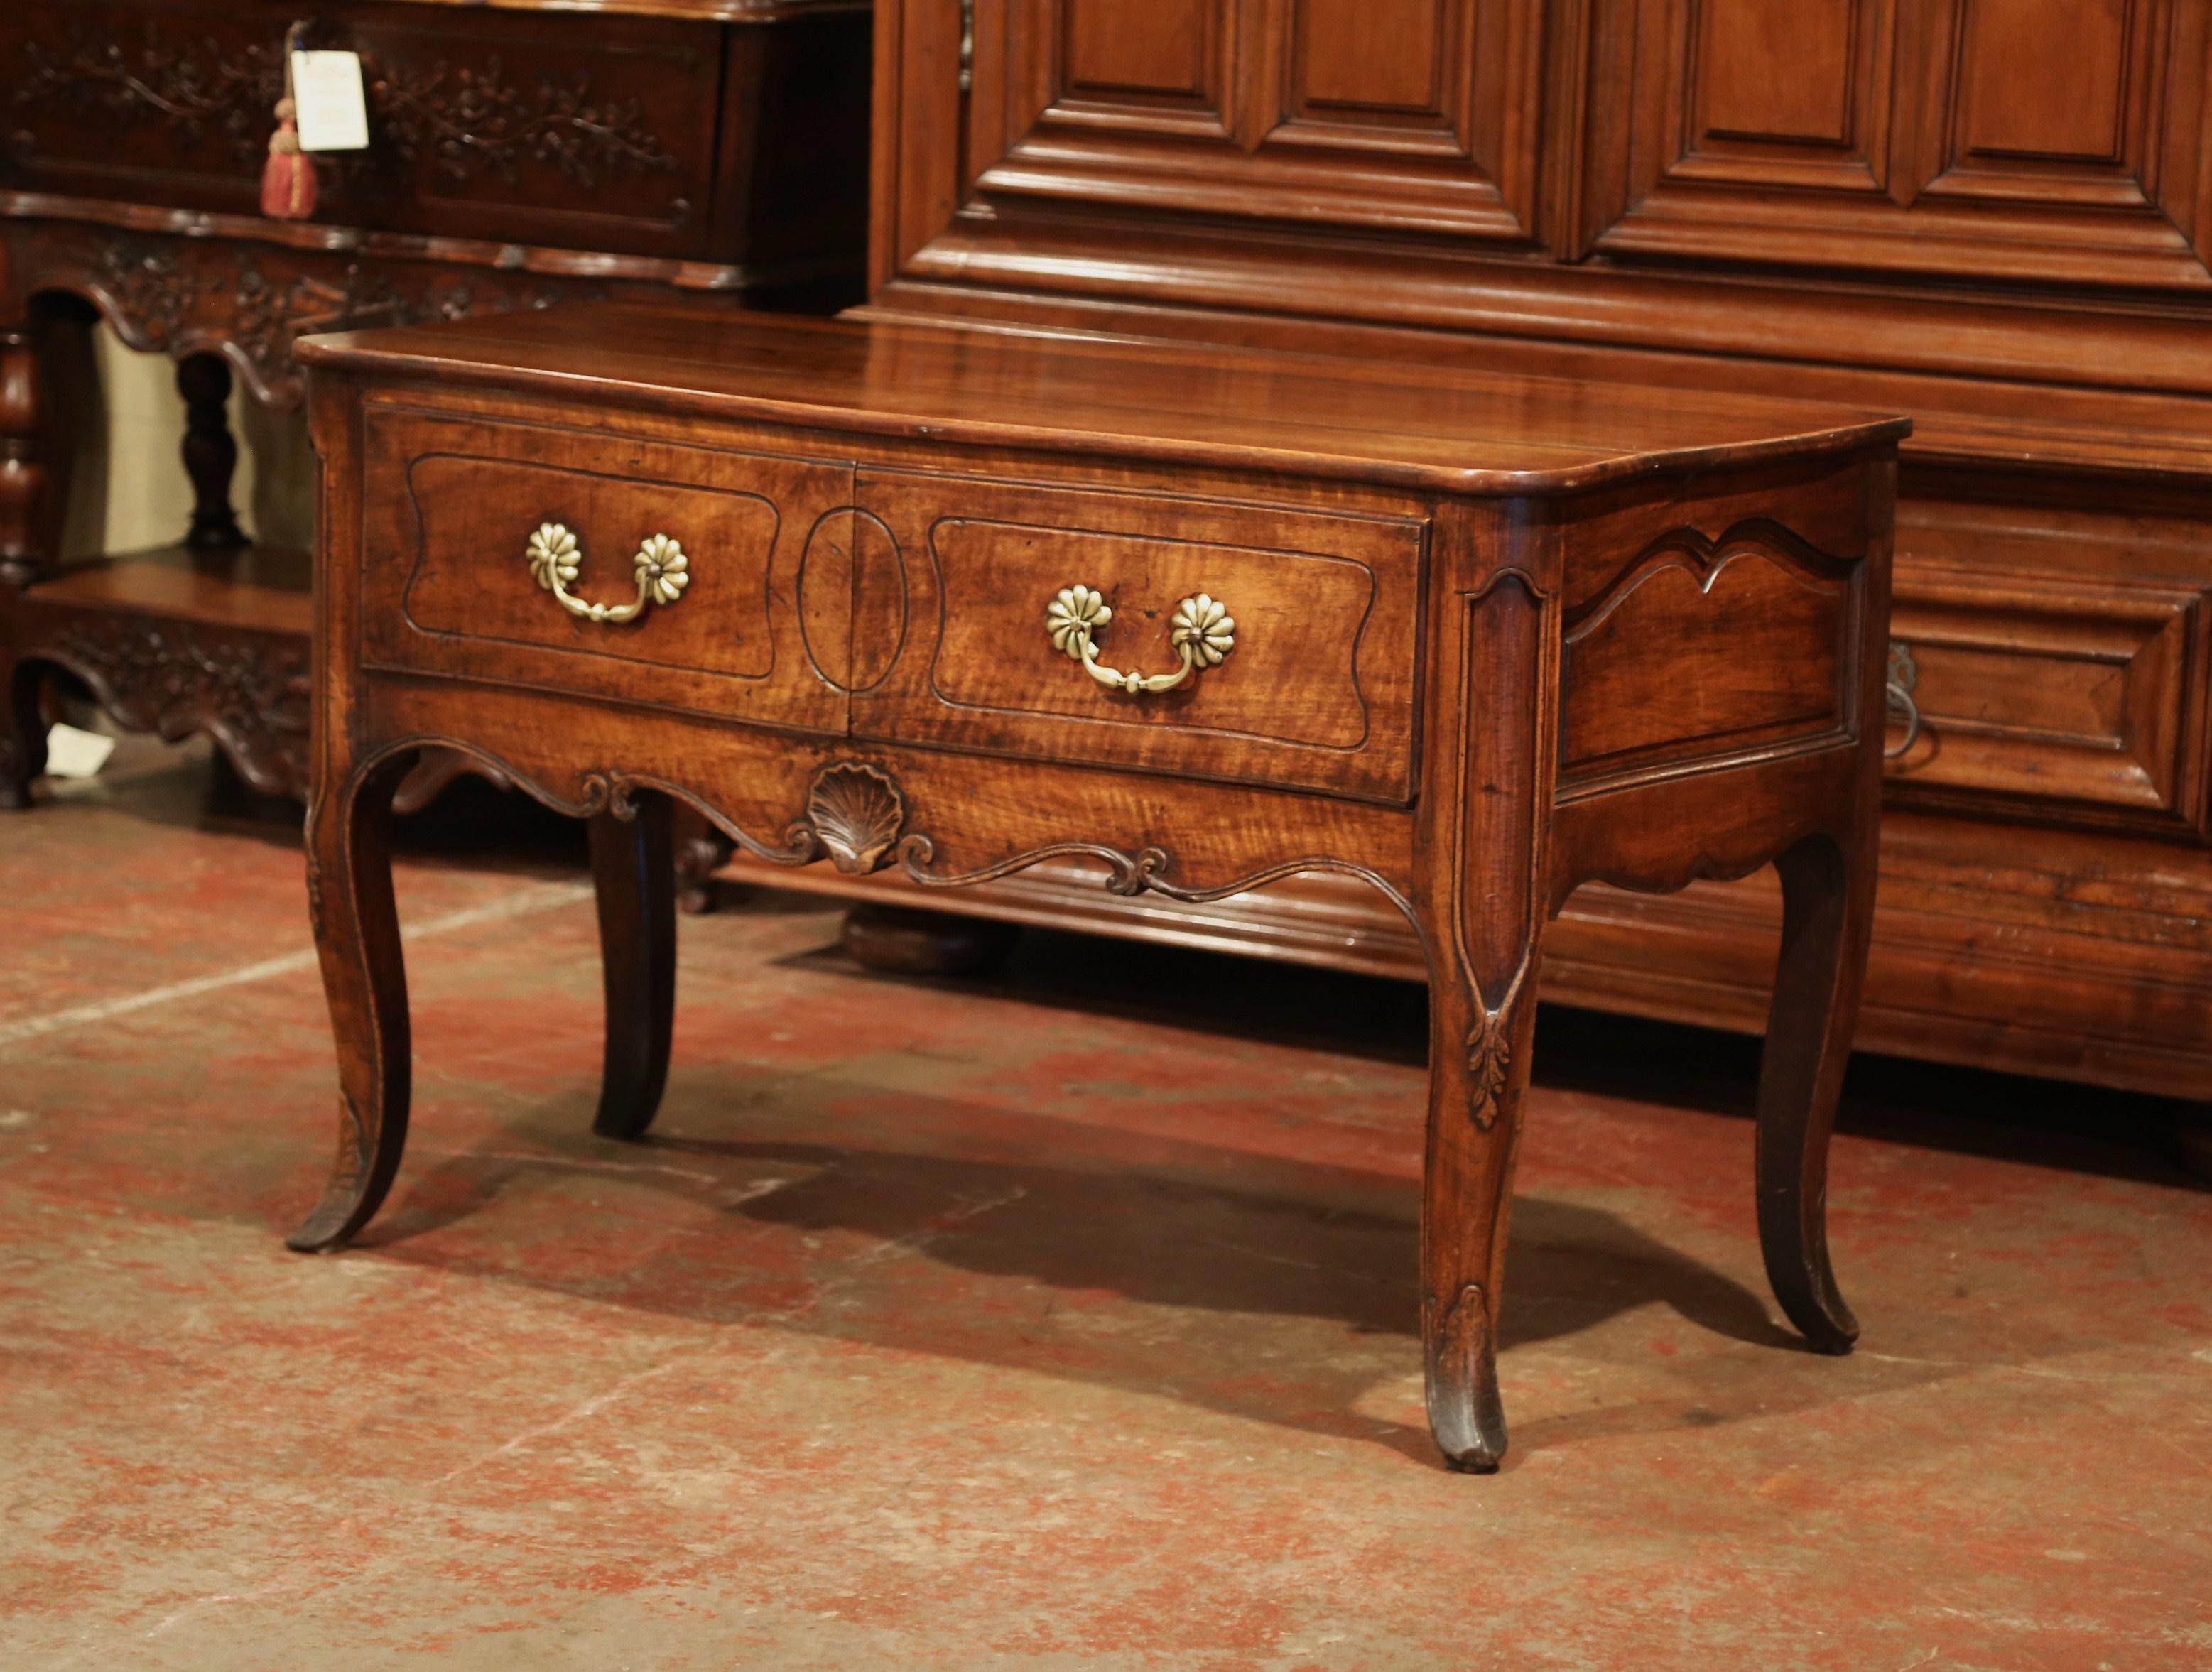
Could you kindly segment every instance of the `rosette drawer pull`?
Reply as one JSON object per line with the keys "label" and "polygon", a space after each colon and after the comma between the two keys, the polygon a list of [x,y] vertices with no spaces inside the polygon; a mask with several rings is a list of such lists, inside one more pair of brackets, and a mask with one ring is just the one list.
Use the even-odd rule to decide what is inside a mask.
{"label": "rosette drawer pull", "polygon": [[688,559],[677,539],[658,532],[646,540],[633,558],[637,589],[634,601],[613,605],[587,602],[566,590],[579,576],[583,558],[575,536],[564,524],[546,521],[528,538],[526,556],[532,575],[570,614],[597,623],[623,623],[637,618],[653,604],[668,607],[678,602],[690,581]]}
{"label": "rosette drawer pull", "polygon": [[1181,658],[1181,667],[1170,673],[1151,675],[1121,672],[1098,663],[1095,634],[1112,619],[1113,611],[1097,590],[1080,584],[1061,589],[1047,611],[1047,629],[1055,648],[1079,663],[1100,684],[1131,693],[1159,692],[1177,687],[1199,669],[1218,666],[1235,648],[1235,622],[1221,602],[1203,593],[1182,599],[1170,618],[1170,641]]}

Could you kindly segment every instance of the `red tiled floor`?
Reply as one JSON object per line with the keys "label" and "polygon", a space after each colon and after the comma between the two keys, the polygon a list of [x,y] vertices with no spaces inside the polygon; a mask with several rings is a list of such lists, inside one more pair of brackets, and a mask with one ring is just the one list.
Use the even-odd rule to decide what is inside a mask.
{"label": "red tiled floor", "polygon": [[[2212,1662],[2212,1198],[2103,1131],[2159,1111],[2106,1096],[1870,1065],[1835,1158],[1833,1240],[1866,1338],[1845,1361],[1796,1352],[1765,1292],[1750,1224],[1747,1055],[1732,1043],[1588,1018],[1548,1017],[1516,1210],[1503,1366],[1515,1451],[1492,1480],[1442,1472],[1421,1424],[1413,1262],[1422,1076],[1417,991],[1042,936],[984,985],[872,979],[836,953],[833,915],[767,896],[684,924],[676,1073],[653,1141],[625,1147],[589,1135],[600,1025],[592,917],[566,833],[474,806],[428,829],[402,881],[417,1023],[416,1136],[392,1203],[356,1252],[302,1260],[279,1240],[315,1197],[333,1120],[328,1036],[309,953],[296,842],[284,826],[203,816],[201,762],[134,749],[137,775],[0,824],[0,1668],[2190,1668]],[[2058,1110],[2063,1127],[1980,1121],[1991,1100]]]}

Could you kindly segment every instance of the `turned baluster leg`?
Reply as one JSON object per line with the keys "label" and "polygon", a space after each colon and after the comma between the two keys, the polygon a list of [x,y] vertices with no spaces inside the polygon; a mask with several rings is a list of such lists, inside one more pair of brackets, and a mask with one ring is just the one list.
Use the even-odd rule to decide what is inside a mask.
{"label": "turned baluster leg", "polygon": [[228,425],[228,404],[234,383],[228,363],[218,354],[190,356],[178,363],[175,383],[186,407],[186,431],[182,445],[183,460],[194,492],[195,503],[185,544],[196,550],[229,550],[246,544],[228,496],[240,451]]}
{"label": "turned baluster leg", "polygon": [[1424,777],[1416,894],[1430,963],[1431,1078],[1420,1240],[1425,1383],[1429,1418],[1439,1447],[1455,1468],[1495,1470],[1507,1445],[1495,1360],[1512,1181],[1528,1079],[1545,909],[1546,849],[1553,781],[1554,626],[1547,598],[1523,575],[1507,571],[1451,599],[1431,624],[1431,665],[1435,670],[1430,735],[1439,742]]}
{"label": "turned baluster leg", "polygon": [[714,912],[718,905],[713,886],[714,875],[730,860],[734,847],[726,835],[692,807],[678,806],[675,818],[675,861],[678,906],[686,915],[702,915]]}
{"label": "turned baluster leg", "polygon": [[593,1128],[604,1136],[634,1140],[645,1134],[663,1095],[670,1061],[676,978],[676,882],[672,802],[664,793],[638,795],[635,818],[626,820],[605,812],[589,820],[590,848],[601,940],[605,999],[605,1049],[602,1091]]}
{"label": "turned baluster leg", "polygon": [[314,787],[306,827],[309,902],[337,1045],[340,1085],[337,1154],[330,1183],[318,1207],[287,1241],[295,1251],[322,1251],[343,1246],[374,1216],[396,1175],[404,1143],[410,1098],[410,1042],[406,982],[392,889],[389,836],[392,794],[414,757],[402,753],[362,774],[345,771],[342,760],[327,763]]}
{"label": "turned baluster leg", "polygon": [[46,729],[40,701],[43,676],[39,666],[19,664],[0,635],[0,809],[20,810],[31,806],[31,785],[45,770],[46,761]]}
{"label": "turned baluster leg", "polygon": [[1838,1291],[1826,1235],[1826,1184],[1830,1134],[1856,1024],[1874,899],[1874,852],[1870,835],[1856,854],[1827,835],[1808,837],[1778,859],[1784,905],[1782,946],[1760,1073],[1755,1164],[1759,1237],[1770,1282],[1785,1313],[1816,1350],[1847,1353],[1859,1327]]}
{"label": "turned baluster leg", "polygon": [[0,326],[0,581],[21,588],[50,573],[56,562],[68,452],[65,437],[55,434],[57,414],[46,385],[37,331],[27,322]]}
{"label": "turned baluster leg", "polygon": [[[59,468],[66,462],[66,447],[53,432],[55,412],[46,386],[36,334],[27,322],[0,329],[0,608],[9,607],[9,594],[51,572],[56,559],[64,487]],[[30,785],[46,769],[46,725],[40,709],[40,676],[15,662],[10,624],[0,623],[0,808],[20,809],[30,806]]]}

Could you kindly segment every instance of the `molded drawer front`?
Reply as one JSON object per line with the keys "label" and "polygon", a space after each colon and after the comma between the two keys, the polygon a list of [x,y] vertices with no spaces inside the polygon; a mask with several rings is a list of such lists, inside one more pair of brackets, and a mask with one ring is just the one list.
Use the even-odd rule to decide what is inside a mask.
{"label": "molded drawer front", "polygon": [[[714,451],[550,428],[373,407],[368,420],[364,550],[368,553],[366,660],[370,663],[842,731],[844,696],[811,672],[793,604],[802,551],[815,522],[850,499],[850,465]],[[652,599],[630,619],[592,619],[572,611],[540,581],[546,554],[533,564],[533,536],[550,525],[574,539],[563,590],[583,605],[627,611],[641,597],[637,554],[657,538],[681,550],[680,591]]]}
{"label": "molded drawer front", "polygon": [[[2023,798],[2158,829],[2200,822],[2204,594],[2195,587],[2076,581],[2053,576],[1913,567],[1899,568],[1892,625],[1893,677],[1905,679],[1923,721],[1910,746],[1887,767],[1891,799]],[[1901,721],[1892,713],[1891,747],[1905,742]]]}
{"label": "molded drawer front", "polygon": [[[1416,619],[1425,520],[1182,498],[862,471],[857,502],[876,522],[905,575],[904,644],[879,686],[854,697],[855,734],[1243,781],[1295,785],[1396,802],[1412,796]],[[1181,602],[1204,593],[1224,608],[1234,643],[1218,666],[1200,666],[1173,690],[1135,693],[1102,684],[1054,642],[1047,613],[1064,587],[1094,588],[1112,611],[1094,639],[1099,664],[1129,674],[1168,675],[1182,666],[1170,624]]]}

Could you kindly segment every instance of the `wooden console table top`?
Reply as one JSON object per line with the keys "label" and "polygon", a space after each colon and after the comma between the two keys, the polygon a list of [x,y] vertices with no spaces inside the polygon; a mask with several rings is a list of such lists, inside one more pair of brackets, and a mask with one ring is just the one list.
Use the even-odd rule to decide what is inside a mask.
{"label": "wooden console table top", "polygon": [[463,333],[434,325],[331,334],[313,339],[301,361],[555,394],[582,388],[646,399],[665,412],[825,426],[869,435],[915,437],[1258,468],[1468,494],[1552,494],[1642,474],[1835,451],[1907,435],[1910,422],[1786,399],[1589,383],[1516,374],[1476,374],[1313,356],[1147,341],[795,317],[701,316],[647,304],[595,307],[587,329],[531,313],[486,318]]}
{"label": "wooden console table top", "polygon": [[1873,892],[1895,449],[1905,423],[1762,398],[1651,394],[1540,378],[1457,374],[1204,346],[871,324],[716,318],[615,306],[306,339],[324,502],[309,889],[339,1048],[342,1117],[332,1183],[293,1246],[340,1246],[374,1214],[398,1170],[410,1102],[407,1007],[386,834],[392,791],[423,749],[455,749],[591,825],[610,1017],[599,1130],[641,1137],[665,1085],[675,994],[671,805],[688,801],[757,858],[960,886],[1070,857],[1099,866],[1113,891],[1212,900],[1303,870],[1356,876],[1402,910],[1431,966],[1432,1037],[1420,1274],[1430,1415],[1449,1462],[1494,1468],[1506,1444],[1494,1362],[1506,1221],[1545,924],[1583,880],[1659,891],[1778,864],[1787,917],[1760,1091],[1756,1165],[1761,1245],[1781,1304],[1817,1347],[1842,1352],[1856,1333],[1829,1265],[1823,1222],[1826,1136],[1856,1014]]}

